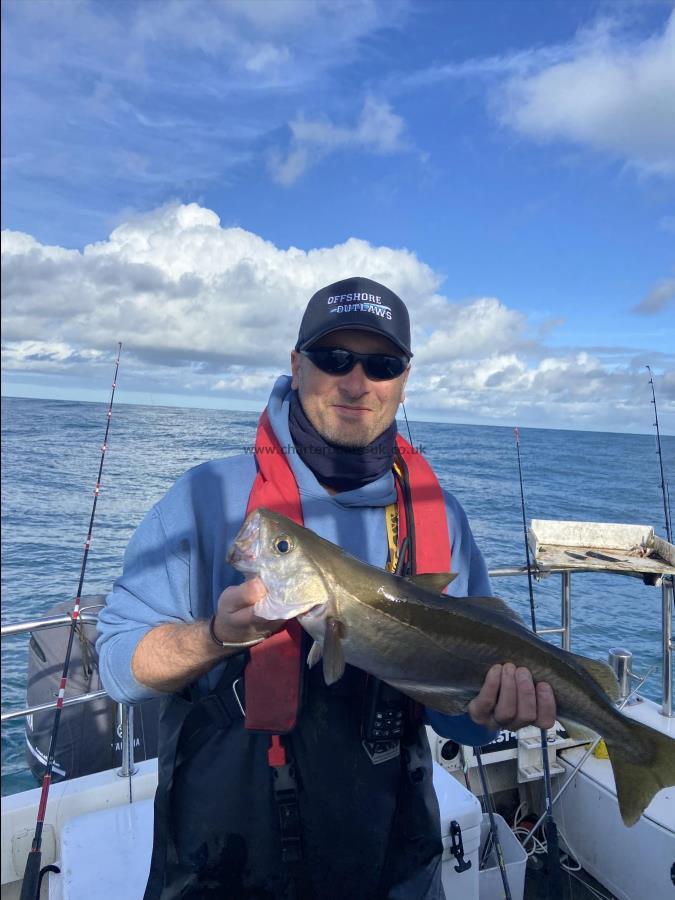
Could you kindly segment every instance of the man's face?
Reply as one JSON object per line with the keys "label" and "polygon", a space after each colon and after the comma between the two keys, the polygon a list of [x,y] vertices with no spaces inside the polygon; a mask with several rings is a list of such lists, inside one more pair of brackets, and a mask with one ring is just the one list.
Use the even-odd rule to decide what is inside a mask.
{"label": "man's face", "polygon": [[[342,375],[331,375],[320,370],[306,357],[294,350],[291,355],[292,387],[297,390],[305,413],[316,430],[328,441],[341,446],[360,447],[368,445],[386,430],[394,419],[400,402],[404,401],[404,389],[409,373],[409,368],[398,378],[386,381],[368,379],[360,362],[349,373]],[[401,355],[401,351],[383,336],[360,330],[344,330],[331,333],[316,342],[312,349],[336,347],[355,352]]]}

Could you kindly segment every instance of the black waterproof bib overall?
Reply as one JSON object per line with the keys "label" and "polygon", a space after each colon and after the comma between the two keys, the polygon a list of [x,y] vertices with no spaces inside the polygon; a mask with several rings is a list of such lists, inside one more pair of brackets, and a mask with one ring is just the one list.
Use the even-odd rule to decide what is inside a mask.
{"label": "black waterproof bib overall", "polygon": [[282,862],[279,817],[267,756],[269,735],[247,732],[231,685],[243,674],[247,654],[230,659],[215,693],[195,704],[179,694],[164,699],[160,720],[159,783],[155,801],[154,854],[144,900],[218,898],[233,900],[442,900],[439,808],[433,787],[431,760],[423,725],[412,723],[402,744],[402,756],[374,765],[361,744],[361,721],[365,681],[365,673],[348,666],[342,679],[330,687],[325,686],[320,665],[306,674],[303,706],[295,730],[284,738],[295,764],[303,859],[291,869]]}

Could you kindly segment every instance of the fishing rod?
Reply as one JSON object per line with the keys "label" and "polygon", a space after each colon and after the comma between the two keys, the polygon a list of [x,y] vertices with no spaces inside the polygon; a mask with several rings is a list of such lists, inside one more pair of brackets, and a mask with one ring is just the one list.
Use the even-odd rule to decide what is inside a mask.
{"label": "fishing rod", "polygon": [[514,428],[517,454],[520,490],[523,533],[526,556],[530,609],[532,629],[535,634],[537,633],[534,594],[531,569],[529,545],[527,531],[525,504],[520,451],[520,432],[518,427]]}
{"label": "fishing rod", "polygon": [[[546,837],[547,855],[549,874],[549,896],[556,900],[562,896],[562,873],[561,869],[557,826],[553,817],[553,806],[552,787],[548,754],[546,729],[540,729],[546,806],[546,820],[544,828]],[[530,610],[533,633],[537,634],[534,596],[529,543],[527,533],[526,514],[520,450],[520,432],[518,427],[514,428],[517,455],[521,502],[521,508],[528,580]]]}
{"label": "fishing rod", "polygon": [[671,519],[670,502],[668,487],[665,477],[658,416],[653,375],[650,366],[645,365],[650,375],[650,379],[649,383],[651,387],[652,397],[651,403],[654,405],[654,426],[656,430],[657,454],[659,459],[661,482],[661,487],[663,502],[666,533],[668,542],[673,544],[673,536]]}
{"label": "fishing rod", "polygon": [[115,370],[107,413],[107,419],[99,466],[87,535],[84,548],[76,596],[72,612],[67,646],[55,709],[54,720],[51,733],[45,772],[43,780],[33,840],[26,863],[21,891],[20,900],[39,900],[41,874],[42,840],[47,801],[52,778],[58,733],[64,701],[71,655],[75,634],[78,628],[81,609],[81,596],[89,553],[98,498],[100,493],[101,479],[109,432],[122,344],[118,341],[118,346]]}
{"label": "fishing rod", "polygon": [[412,446],[413,442],[410,428],[404,402],[401,400],[401,405],[403,412],[408,433],[409,437],[409,441]]}

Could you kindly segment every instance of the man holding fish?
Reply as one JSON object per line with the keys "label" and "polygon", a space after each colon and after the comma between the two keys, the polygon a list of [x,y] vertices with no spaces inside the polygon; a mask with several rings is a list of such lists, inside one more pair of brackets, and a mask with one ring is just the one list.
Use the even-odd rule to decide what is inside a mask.
{"label": "man holding fish", "polygon": [[[464,744],[486,744],[499,728],[552,727],[557,712],[553,691],[545,679],[497,652],[485,663],[471,640],[452,648],[455,669],[435,680],[428,672],[442,672],[446,657],[435,660],[433,630],[461,597],[480,597],[486,617],[509,621],[516,637],[525,630],[491,594],[486,568],[459,502],[442,490],[425,458],[397,434],[395,415],[404,396],[412,355],[408,311],[400,298],[382,284],[358,276],[321,288],[309,301],[291,357],[292,376],[277,380],[250,452],[204,464],[185,474],[143,520],[128,546],[124,568],[99,618],[100,672],[107,690],[115,699],[133,704],[163,694],[153,856],[145,897],[295,898],[305,900],[337,898],[442,898],[440,829],[424,723]],[[475,673],[460,686],[463,669]]]}

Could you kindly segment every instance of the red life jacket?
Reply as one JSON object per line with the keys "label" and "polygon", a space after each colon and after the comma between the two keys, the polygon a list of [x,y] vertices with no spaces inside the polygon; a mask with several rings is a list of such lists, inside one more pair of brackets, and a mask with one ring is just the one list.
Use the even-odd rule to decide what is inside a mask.
{"label": "red life jacket", "polygon": [[[245,671],[246,729],[270,732],[277,735],[291,731],[296,723],[299,707],[302,662],[301,655],[302,629],[296,619],[291,619],[285,628],[250,649],[250,660]],[[412,530],[407,520],[402,486],[397,478],[398,534],[399,549],[408,534],[414,543],[415,573],[450,571],[451,553],[445,505],[442,490],[430,464],[398,434],[396,441],[399,464],[407,473],[404,483],[408,490],[414,525]],[[258,508],[266,508],[287,516],[299,524],[303,524],[302,508],[296,480],[288,460],[273,431],[266,409],[260,418],[256,436],[255,457],[258,471],[249,497],[246,514]]]}

